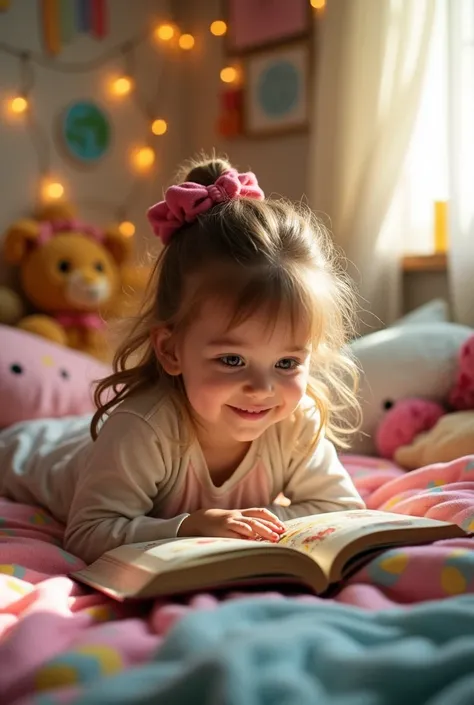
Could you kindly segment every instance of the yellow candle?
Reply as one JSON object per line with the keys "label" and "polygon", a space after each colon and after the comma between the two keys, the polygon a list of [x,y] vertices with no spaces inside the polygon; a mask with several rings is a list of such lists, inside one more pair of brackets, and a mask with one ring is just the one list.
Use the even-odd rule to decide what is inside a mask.
{"label": "yellow candle", "polygon": [[436,253],[446,253],[448,248],[448,201],[434,201],[434,245]]}

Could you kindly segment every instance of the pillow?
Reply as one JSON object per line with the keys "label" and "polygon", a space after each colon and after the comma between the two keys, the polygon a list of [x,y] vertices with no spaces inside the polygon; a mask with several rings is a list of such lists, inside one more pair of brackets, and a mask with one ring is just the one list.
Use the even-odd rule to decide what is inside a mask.
{"label": "pillow", "polygon": [[416,325],[420,323],[427,323],[439,321],[445,322],[449,321],[449,308],[447,302],[442,299],[434,299],[429,302],[411,311],[393,324],[394,326],[403,325]]}
{"label": "pillow", "polygon": [[448,414],[442,417],[432,429],[417,436],[411,444],[399,447],[395,454],[394,459],[401,466],[407,469],[412,470],[437,463],[446,463],[461,457],[474,454],[474,411],[462,411]]}
{"label": "pillow", "polygon": [[91,413],[95,410],[92,395],[92,382],[111,373],[110,368],[87,355],[56,344],[31,333],[0,324],[0,429],[20,421],[48,417],[58,417]]}
{"label": "pillow", "polygon": [[375,454],[374,433],[389,403],[408,397],[418,397],[442,403],[446,402],[449,392],[454,384],[460,347],[473,333],[472,328],[449,322],[433,322],[414,325],[398,325],[361,337],[351,343],[352,352],[358,361],[361,369],[361,383],[359,395],[363,413],[363,422],[361,430],[352,440],[350,452],[370,455]]}

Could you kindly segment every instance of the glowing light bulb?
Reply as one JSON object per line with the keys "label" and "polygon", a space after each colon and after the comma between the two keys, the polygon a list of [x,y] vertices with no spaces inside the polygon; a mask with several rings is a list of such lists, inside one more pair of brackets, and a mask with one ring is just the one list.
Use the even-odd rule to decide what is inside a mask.
{"label": "glowing light bulb", "polygon": [[222,20],[216,20],[211,23],[210,28],[210,32],[215,36],[222,36],[226,34],[227,30],[227,24]]}
{"label": "glowing light bulb", "polygon": [[238,76],[238,72],[236,68],[231,66],[229,66],[222,69],[220,73],[220,77],[223,82],[228,83],[232,83],[237,81]]}
{"label": "glowing light bulb", "polygon": [[124,96],[130,93],[133,87],[133,81],[127,76],[121,76],[113,81],[111,85],[112,92],[117,96]]}
{"label": "glowing light bulb", "polygon": [[193,36],[193,35],[184,33],[180,36],[178,42],[180,48],[184,50],[189,50],[193,48],[195,44],[195,40]]}
{"label": "glowing light bulb", "polygon": [[125,237],[132,237],[135,233],[135,226],[132,222],[128,221],[124,220],[126,221],[123,221],[119,224],[118,229],[121,235]]}
{"label": "glowing light bulb", "polygon": [[162,41],[170,41],[174,37],[175,33],[175,27],[171,24],[166,23],[160,25],[155,29],[154,34],[155,38]]}
{"label": "glowing light bulb", "polygon": [[9,101],[8,105],[10,112],[18,115],[24,113],[28,107],[28,103],[26,99],[22,96],[16,96]]}
{"label": "glowing light bulb", "polygon": [[167,123],[164,119],[155,119],[152,124],[151,129],[154,135],[161,135],[165,134],[168,128]]}
{"label": "glowing light bulb", "polygon": [[43,182],[41,189],[41,195],[43,200],[46,201],[59,200],[64,194],[64,186],[59,182],[52,180],[47,180]]}
{"label": "glowing light bulb", "polygon": [[142,170],[146,170],[150,168],[153,164],[155,160],[155,153],[153,149],[149,147],[143,147],[138,149],[134,151],[133,160],[135,165],[137,169]]}
{"label": "glowing light bulb", "polygon": [[310,3],[313,8],[317,10],[323,10],[326,4],[326,0],[310,0]]}

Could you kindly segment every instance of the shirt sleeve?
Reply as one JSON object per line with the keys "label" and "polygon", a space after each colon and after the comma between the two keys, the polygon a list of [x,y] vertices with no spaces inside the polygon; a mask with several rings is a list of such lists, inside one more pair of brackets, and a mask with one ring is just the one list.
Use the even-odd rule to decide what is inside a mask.
{"label": "shirt sleeve", "polygon": [[151,541],[176,537],[179,528],[187,513],[165,520],[147,516],[170,474],[170,462],[163,444],[151,425],[138,415],[126,411],[113,413],[103,426],[77,479],[77,485],[69,513],[65,535],[65,548],[89,563],[95,560],[106,551],[123,544]]}
{"label": "shirt sleeve", "polygon": [[365,508],[365,504],[356,489],[349,475],[338,458],[334,445],[326,438],[322,436],[313,452],[309,454],[303,451],[314,431],[315,421],[308,418],[303,424],[303,431],[289,442],[290,454],[284,469],[283,493],[292,503],[287,506],[273,505],[268,508],[283,521],[303,516],[321,513]]}

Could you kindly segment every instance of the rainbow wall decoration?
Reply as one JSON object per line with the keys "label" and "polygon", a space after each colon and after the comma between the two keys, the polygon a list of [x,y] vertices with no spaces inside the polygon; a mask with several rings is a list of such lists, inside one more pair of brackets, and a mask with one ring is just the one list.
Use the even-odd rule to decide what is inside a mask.
{"label": "rainbow wall decoration", "polygon": [[107,0],[41,0],[43,41],[46,52],[51,55],[58,55],[64,46],[73,40],[78,34],[87,34],[99,40],[107,36],[108,30],[108,23]]}

